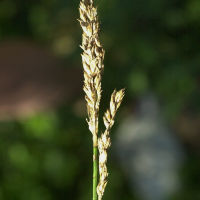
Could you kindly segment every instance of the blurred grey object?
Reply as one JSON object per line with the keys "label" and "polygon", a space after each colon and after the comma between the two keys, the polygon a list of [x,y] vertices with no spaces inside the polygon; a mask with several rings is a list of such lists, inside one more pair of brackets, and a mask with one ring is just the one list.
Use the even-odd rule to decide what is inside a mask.
{"label": "blurred grey object", "polygon": [[161,114],[161,110],[156,96],[151,93],[148,93],[139,98],[138,104],[137,115],[135,118],[132,113],[130,116],[123,120],[116,134],[116,139],[113,143],[115,152],[126,176],[130,184],[130,187],[134,194],[136,194],[139,199],[146,200],[165,200],[180,188],[181,184],[178,174],[178,170],[184,160],[184,151],[179,140],[169,127],[167,127]]}

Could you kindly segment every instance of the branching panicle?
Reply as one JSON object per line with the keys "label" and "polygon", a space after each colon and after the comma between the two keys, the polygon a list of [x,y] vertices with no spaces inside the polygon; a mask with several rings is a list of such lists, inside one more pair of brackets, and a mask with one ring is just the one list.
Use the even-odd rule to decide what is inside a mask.
{"label": "branching panicle", "polygon": [[[82,39],[82,44],[80,47],[83,49],[82,60],[84,72],[84,84],[83,89],[85,93],[85,97],[87,104],[88,119],[86,119],[90,130],[93,136],[93,145],[94,149],[93,162],[93,200],[97,199],[96,193],[98,193],[98,199],[101,200],[107,183],[107,178],[108,176],[106,164],[107,160],[107,151],[111,144],[109,134],[110,130],[114,123],[115,114],[121,103],[124,96],[124,88],[118,92],[115,89],[111,97],[110,105],[110,109],[106,111],[106,112],[103,118],[106,128],[105,132],[101,136],[101,138],[97,139],[98,129],[98,124],[99,108],[101,97],[101,81],[104,69],[103,61],[105,52],[99,40],[99,34],[100,30],[98,18],[97,13],[97,8],[95,8],[93,4],[93,0],[81,0],[79,9],[80,15],[80,20],[78,20],[83,30]],[[99,150],[99,166],[100,180],[97,188],[97,145]]]}

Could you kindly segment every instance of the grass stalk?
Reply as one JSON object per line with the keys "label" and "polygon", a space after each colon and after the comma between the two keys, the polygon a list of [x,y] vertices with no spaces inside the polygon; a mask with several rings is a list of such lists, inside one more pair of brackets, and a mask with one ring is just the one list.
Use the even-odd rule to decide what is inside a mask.
{"label": "grass stalk", "polygon": [[[118,91],[114,90],[113,95],[112,93],[110,104],[110,108],[106,112],[103,118],[106,129],[98,140],[98,126],[99,108],[101,97],[101,81],[104,69],[103,61],[105,52],[99,40],[99,34],[100,30],[98,18],[97,13],[97,8],[95,8],[93,4],[93,0],[81,0],[79,8],[80,16],[80,20],[78,20],[83,30],[82,39],[82,45],[80,46],[83,50],[82,59],[84,75],[84,84],[83,89],[86,95],[85,96],[87,108],[88,116],[87,122],[91,133],[93,137],[93,200],[97,200],[97,194],[98,196],[98,200],[101,200],[107,183],[107,178],[108,176],[106,164],[107,162],[107,151],[111,144],[109,135],[111,127],[114,123],[115,114],[121,103],[124,96],[124,89]],[[98,149],[99,151],[99,170],[100,178],[99,183],[97,186],[98,180]]]}

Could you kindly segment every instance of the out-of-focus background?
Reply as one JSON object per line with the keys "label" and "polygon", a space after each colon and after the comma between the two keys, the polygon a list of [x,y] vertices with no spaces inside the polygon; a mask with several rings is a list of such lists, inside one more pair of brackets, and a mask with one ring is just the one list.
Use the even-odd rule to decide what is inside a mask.
{"label": "out-of-focus background", "polygon": [[[196,0],[96,0],[101,28],[100,40],[106,52],[105,57],[105,69],[102,84],[103,88],[100,116],[100,133],[104,130],[102,116],[109,104],[110,95],[115,88],[119,89],[126,87],[126,95],[117,115],[115,125],[111,133],[112,144],[108,156],[108,168],[109,172],[108,183],[103,199],[128,200],[200,200],[200,194],[200,47],[200,1]],[[82,76],[81,51],[80,47],[82,31],[77,20],[79,16],[78,7],[80,1],[54,0],[0,0],[0,160],[0,200],[60,200],[65,199],[84,200],[92,198],[92,138],[85,121],[86,111],[82,84],[83,80]]]}

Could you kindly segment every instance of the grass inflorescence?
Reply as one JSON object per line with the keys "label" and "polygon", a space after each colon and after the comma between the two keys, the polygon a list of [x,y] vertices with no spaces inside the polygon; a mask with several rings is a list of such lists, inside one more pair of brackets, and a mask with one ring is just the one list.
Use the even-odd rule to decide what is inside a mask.
{"label": "grass inflorescence", "polygon": [[[82,60],[84,72],[84,84],[83,89],[86,95],[85,96],[87,108],[88,116],[87,122],[93,137],[93,200],[97,200],[97,193],[98,195],[98,200],[101,200],[107,183],[107,178],[108,176],[106,164],[107,162],[107,151],[111,144],[109,135],[111,127],[113,126],[116,112],[120,105],[123,99],[124,95],[124,89],[118,91],[114,90],[113,94],[111,96],[110,107],[104,115],[103,119],[106,129],[104,133],[103,132],[98,140],[98,126],[99,108],[101,97],[101,81],[104,69],[104,65],[103,62],[105,53],[99,40],[100,27],[97,14],[97,8],[94,7],[93,0],[82,0],[79,7],[80,17],[79,21],[81,26],[83,30],[82,39],[82,43],[81,48],[83,49]],[[100,178],[98,183],[97,178],[98,174],[98,170],[97,147],[99,150],[99,172]]]}

